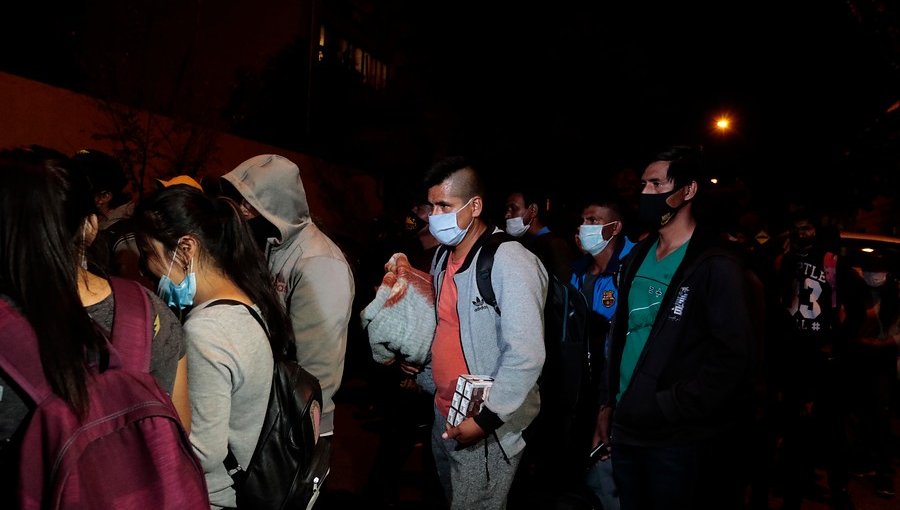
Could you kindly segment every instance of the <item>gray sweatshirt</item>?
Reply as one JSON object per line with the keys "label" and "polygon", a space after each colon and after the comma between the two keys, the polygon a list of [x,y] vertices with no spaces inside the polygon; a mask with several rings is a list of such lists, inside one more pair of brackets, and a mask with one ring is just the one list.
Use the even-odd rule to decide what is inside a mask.
{"label": "gray sweatshirt", "polygon": [[355,289],[352,271],[339,247],[312,222],[298,166],[286,158],[275,155],[260,155],[246,161],[223,177],[268,221],[278,229],[279,237],[269,237],[266,251],[267,262],[278,294],[284,302],[290,315],[296,340],[298,361],[308,371],[319,379],[323,395],[323,409],[320,429],[323,435],[333,433],[334,407],[333,396],[339,387],[343,374],[348,328]]}
{"label": "gray sweatshirt", "polygon": [[232,481],[223,464],[230,444],[239,465],[247,466],[255,449],[265,416],[272,383],[274,364],[273,354],[266,334],[244,306],[223,304],[206,308],[208,302],[197,305],[188,315],[184,328],[188,351],[188,380],[192,414],[190,440],[205,472],[212,507],[235,506],[235,494],[232,488]]}
{"label": "gray sweatshirt", "polygon": [[[471,374],[492,376],[495,380],[484,406],[497,414],[504,424],[495,431],[506,454],[511,456],[519,453],[526,446],[521,433],[534,419],[540,408],[537,380],[542,370],[545,358],[543,313],[548,287],[548,274],[539,259],[518,242],[507,242],[500,245],[495,255],[491,273],[491,280],[500,313],[499,317],[493,307],[485,305],[478,291],[476,279],[476,263],[480,248],[474,248],[453,278],[458,290],[457,310],[459,315],[462,346],[466,362]],[[435,289],[441,289],[446,263],[446,255],[436,258],[433,270]],[[418,380],[429,391],[435,391],[429,366],[424,370]]]}

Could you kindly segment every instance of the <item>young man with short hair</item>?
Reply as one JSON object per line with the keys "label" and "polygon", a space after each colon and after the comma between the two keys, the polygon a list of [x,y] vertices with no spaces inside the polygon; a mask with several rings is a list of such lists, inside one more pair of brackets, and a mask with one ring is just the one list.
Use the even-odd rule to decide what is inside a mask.
{"label": "young man with short hair", "polygon": [[[497,229],[490,227],[483,219],[485,193],[478,175],[470,163],[463,158],[448,158],[437,163],[428,172],[425,181],[432,212],[429,218],[429,230],[446,249],[438,250],[432,268],[436,298],[437,325],[429,364],[419,378],[421,385],[435,394],[435,419],[432,431],[432,447],[439,476],[452,509],[502,509],[506,507],[508,493],[525,447],[522,433],[538,413],[540,406],[537,382],[545,360],[543,313],[548,285],[547,272],[536,256],[516,242],[502,243],[497,249],[493,263],[491,281],[500,313],[485,302],[478,290],[475,270],[481,247]],[[458,377],[463,374],[485,375],[493,378],[493,386],[479,413],[452,427],[446,424]]]}
{"label": "young man with short hair", "polygon": [[679,146],[658,154],[643,172],[640,217],[657,231],[636,246],[621,276],[619,305],[612,323],[607,398],[598,416],[597,438],[610,445],[614,476],[622,509],[729,509],[742,507],[741,478],[736,474],[742,457],[745,429],[752,412],[753,331],[745,297],[743,269],[731,253],[716,246],[717,236],[705,233],[694,216],[693,204],[700,191],[701,170],[699,149]]}

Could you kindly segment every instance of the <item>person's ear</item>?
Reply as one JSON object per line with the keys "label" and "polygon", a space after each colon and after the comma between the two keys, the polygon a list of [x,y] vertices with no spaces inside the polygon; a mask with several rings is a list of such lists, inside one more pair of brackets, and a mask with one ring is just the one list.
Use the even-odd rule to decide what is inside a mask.
{"label": "person's ear", "polygon": [[472,200],[472,211],[473,217],[480,217],[483,209],[483,202],[481,196],[476,195]]}
{"label": "person's ear", "polygon": [[184,270],[188,270],[191,261],[199,257],[199,253],[200,249],[199,242],[193,235],[186,235],[179,239],[176,249],[177,251],[177,257]]}
{"label": "person's ear", "polygon": [[698,189],[698,185],[697,181],[692,181],[687,185],[685,187],[685,191],[684,200],[692,200],[696,196]]}
{"label": "person's ear", "polygon": [[610,237],[615,236],[621,233],[623,229],[622,221],[620,220],[615,220],[615,221],[612,232]]}

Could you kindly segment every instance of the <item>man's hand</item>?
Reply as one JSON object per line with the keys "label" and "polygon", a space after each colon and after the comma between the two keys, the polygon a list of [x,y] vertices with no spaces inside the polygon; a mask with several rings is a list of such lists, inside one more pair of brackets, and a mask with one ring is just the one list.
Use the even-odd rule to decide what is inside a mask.
{"label": "man's hand", "polygon": [[[613,411],[612,407],[602,406],[598,412],[595,429],[592,441],[592,447],[597,447],[601,442],[606,444],[609,452],[611,452],[610,429]],[[600,460],[604,460],[610,456],[606,455],[600,458]]]}
{"label": "man's hand", "polygon": [[423,370],[423,366],[418,364],[412,363],[404,360],[400,362],[400,367],[403,372],[411,376],[415,376]]}
{"label": "man's hand", "polygon": [[473,444],[483,439],[486,435],[483,430],[475,421],[472,417],[468,417],[457,426],[453,427],[447,424],[445,432],[441,436],[445,439],[454,439],[460,444],[466,446]]}

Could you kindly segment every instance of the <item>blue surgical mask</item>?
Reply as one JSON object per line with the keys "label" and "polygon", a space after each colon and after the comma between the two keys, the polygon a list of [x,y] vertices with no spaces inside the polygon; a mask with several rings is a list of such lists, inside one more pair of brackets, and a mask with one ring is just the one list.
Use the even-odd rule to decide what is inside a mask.
{"label": "blue surgical mask", "polygon": [[465,229],[461,229],[458,225],[457,216],[460,211],[472,203],[474,197],[457,211],[440,214],[434,214],[429,216],[429,229],[432,235],[442,244],[448,246],[457,246],[462,240],[474,221],[474,216],[469,224]]}
{"label": "blue surgical mask", "polygon": [[524,224],[522,217],[518,216],[506,219],[506,232],[512,236],[516,237],[520,237],[524,235],[530,227],[530,222],[528,225]]}
{"label": "blue surgical mask", "polygon": [[579,227],[579,238],[582,248],[591,255],[595,256],[604,250],[614,236],[612,236],[608,239],[604,239],[602,234],[603,228],[617,222],[612,222],[602,225],[594,225],[584,224]]}
{"label": "blue surgical mask", "polygon": [[180,310],[192,305],[196,291],[196,276],[193,270],[193,258],[191,260],[188,273],[180,284],[176,284],[170,279],[169,275],[177,253],[175,252],[166,274],[160,278],[159,285],[157,291],[160,298],[170,307],[176,307]]}

